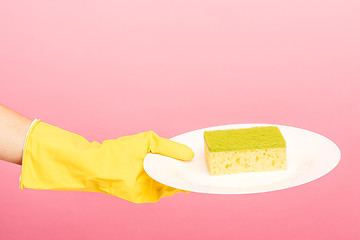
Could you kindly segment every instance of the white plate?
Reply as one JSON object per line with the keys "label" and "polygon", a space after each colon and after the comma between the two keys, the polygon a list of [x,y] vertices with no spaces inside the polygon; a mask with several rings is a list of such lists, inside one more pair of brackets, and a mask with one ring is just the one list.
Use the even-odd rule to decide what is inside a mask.
{"label": "white plate", "polygon": [[[235,125],[229,125],[219,126],[197,130],[176,136],[171,139],[177,142],[182,143],[192,148],[195,154],[194,159],[188,162],[176,160],[171,158],[155,154],[148,154],[144,161],[143,165],[145,170],[150,177],[166,185],[180,189],[196,192],[222,194],[242,194],[264,192],[288,188],[300,185],[314,180],[328,173],[337,165],[340,160],[341,154],[339,149],[335,143],[323,136],[310,131],[293,127],[269,124],[237,124]],[[256,126],[277,126],[284,136],[287,146],[287,170],[283,170],[270,172],[245,173],[217,176],[212,176],[209,174],[204,155],[204,144],[203,133],[205,130],[232,129],[253,127]]]}

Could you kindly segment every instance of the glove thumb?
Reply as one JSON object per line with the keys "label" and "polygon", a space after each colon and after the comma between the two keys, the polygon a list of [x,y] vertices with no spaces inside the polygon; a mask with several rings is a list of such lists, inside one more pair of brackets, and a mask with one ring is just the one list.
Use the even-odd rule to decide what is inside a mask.
{"label": "glove thumb", "polygon": [[180,160],[184,160],[185,161],[193,159],[194,155],[194,153],[191,148],[183,144],[164,138],[160,137],[155,133],[153,131],[149,131],[151,132],[148,132],[149,136],[149,145],[148,152],[159,154]]}

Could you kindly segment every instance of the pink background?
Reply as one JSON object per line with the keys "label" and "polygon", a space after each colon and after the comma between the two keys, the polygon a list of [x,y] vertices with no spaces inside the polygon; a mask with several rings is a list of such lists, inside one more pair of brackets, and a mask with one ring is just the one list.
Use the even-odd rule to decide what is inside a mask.
{"label": "pink background", "polygon": [[243,123],[274,123],[299,127],[320,133],[337,143],[342,152],[341,162],[332,172],[313,182],[290,189],[258,194],[238,195],[178,194],[154,204],[137,205],[115,197],[97,193],[29,190],[19,190],[18,182],[21,167],[0,160],[0,239],[218,239],[222,236],[226,239],[360,239],[360,199],[360,164],[358,150],[360,107],[360,5],[360,1],[304,0],[279,1],[251,0],[187,0],[84,1],[72,0],[68,1],[3,1],[0,6],[0,103],[5,105],[31,118],[39,118],[46,122],[80,134],[90,140],[103,140],[150,130],[169,138],[188,131],[216,125]]}

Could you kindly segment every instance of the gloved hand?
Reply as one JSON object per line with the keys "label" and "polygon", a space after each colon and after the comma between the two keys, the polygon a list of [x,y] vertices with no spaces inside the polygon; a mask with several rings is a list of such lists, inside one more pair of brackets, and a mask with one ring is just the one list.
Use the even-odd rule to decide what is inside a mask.
{"label": "gloved hand", "polygon": [[185,145],[160,137],[153,132],[145,132],[112,140],[107,140],[102,143],[88,141],[83,137],[37,120],[29,130],[26,140],[23,153],[20,188],[90,191],[111,194],[135,203],[154,202],[158,201],[161,197],[170,196],[183,190],[176,189],[162,184],[149,177],[143,168],[143,161],[148,152],[155,153],[182,160],[191,160],[194,156],[193,151]]}

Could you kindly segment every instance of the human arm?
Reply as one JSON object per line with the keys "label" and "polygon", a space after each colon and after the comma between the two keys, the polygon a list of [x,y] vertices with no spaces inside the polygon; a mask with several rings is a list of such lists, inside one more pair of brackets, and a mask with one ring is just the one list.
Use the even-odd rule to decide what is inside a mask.
{"label": "human arm", "polygon": [[143,161],[148,153],[156,153],[180,160],[191,160],[194,156],[193,151],[185,145],[160,137],[152,131],[107,140],[101,143],[95,141],[90,142],[81,136],[76,134],[37,120],[33,121],[13,111],[1,105],[0,114],[1,118],[0,125],[1,134],[0,147],[0,159],[22,165],[20,184],[20,189],[27,188],[49,190],[64,190],[100,192],[113,195],[135,203],[155,202],[162,198],[183,191],[159,183],[148,176],[143,167]]}
{"label": "human arm", "polygon": [[17,164],[22,165],[22,159],[23,147],[25,142],[26,134],[32,122],[32,120],[0,104],[0,159],[8,162]]}

